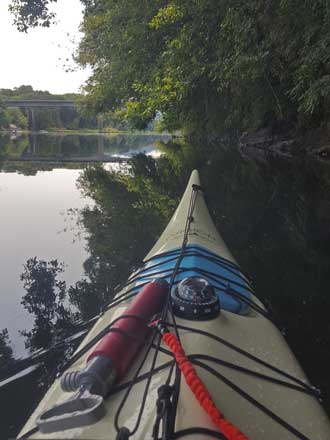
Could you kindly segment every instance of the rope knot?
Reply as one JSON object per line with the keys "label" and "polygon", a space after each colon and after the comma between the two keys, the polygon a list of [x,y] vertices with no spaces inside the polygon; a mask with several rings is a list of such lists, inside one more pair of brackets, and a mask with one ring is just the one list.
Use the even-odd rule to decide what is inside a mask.
{"label": "rope knot", "polygon": [[160,386],[158,389],[157,410],[157,414],[161,417],[164,415],[165,411],[169,408],[171,403],[170,399],[173,393],[173,387],[165,384],[165,385]]}
{"label": "rope knot", "polygon": [[153,428],[152,439],[158,439],[158,435],[161,421],[165,415],[167,411],[171,408],[171,400],[170,400],[174,390],[173,386],[166,384],[159,387],[157,391],[158,397],[156,404],[157,410],[157,414],[155,422]]}
{"label": "rope knot", "polygon": [[157,391],[158,393],[158,398],[161,399],[168,399],[172,396],[173,390],[173,386],[171,386],[166,384],[161,386],[160,386]]}
{"label": "rope knot", "polygon": [[131,434],[128,428],[124,427],[122,427],[118,432],[116,438],[116,440],[128,440]]}

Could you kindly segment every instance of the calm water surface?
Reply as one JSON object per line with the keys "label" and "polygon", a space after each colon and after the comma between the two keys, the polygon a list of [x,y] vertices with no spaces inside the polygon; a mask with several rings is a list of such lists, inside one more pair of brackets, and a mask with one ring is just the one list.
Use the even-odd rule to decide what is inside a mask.
{"label": "calm water surface", "polygon": [[21,299],[24,293],[22,282],[20,278],[24,265],[28,259],[35,256],[39,259],[48,261],[57,259],[60,261],[64,260],[66,265],[65,278],[66,282],[72,284],[82,278],[83,270],[82,266],[87,256],[84,239],[76,236],[74,227],[67,214],[68,209],[81,209],[88,201],[82,198],[76,184],[80,170],[54,169],[53,171],[42,171],[33,176],[29,176],[13,173],[0,173],[0,204],[1,210],[0,247],[0,265],[1,269],[0,286],[0,316],[1,328],[7,327],[15,356],[24,354],[24,338],[19,334],[19,330],[30,328],[33,320],[32,316],[21,306]]}
{"label": "calm water surface", "polygon": [[[330,281],[330,165],[309,159],[297,160],[270,157],[261,152],[241,151],[233,145],[208,149],[162,139],[165,143],[159,143],[156,136],[96,137],[39,135],[33,138],[0,137],[0,193],[1,226],[0,235],[0,330],[5,329],[0,336],[0,406],[6,410],[0,430],[8,435],[15,435],[47,388],[50,373],[62,358],[70,354],[86,329],[82,324],[92,318],[111,297],[115,286],[125,281],[130,271],[136,267],[162,231],[177,204],[192,169],[198,167],[215,223],[241,266],[252,276],[258,295],[268,306],[311,380],[325,392],[325,405],[330,384],[328,377],[330,333],[329,315],[330,299],[328,293]],[[132,161],[131,176],[124,180],[103,168],[86,166],[88,161],[111,162],[118,157],[125,158],[141,152]],[[61,339],[70,342],[56,350],[50,348]],[[106,166],[117,171],[124,166],[112,163]],[[18,392],[25,386],[24,399]]]}
{"label": "calm water surface", "polygon": [[[38,276],[45,276],[50,270],[52,261],[64,264],[63,271],[58,271],[56,281],[65,281],[67,288],[73,286],[86,275],[84,265],[89,256],[86,243],[84,226],[77,224],[77,218],[74,212],[93,205],[93,200],[83,196],[77,185],[77,181],[88,162],[111,162],[105,166],[109,169],[119,169],[119,165],[112,162],[119,158],[126,159],[139,152],[157,156],[159,152],[155,143],[159,136],[147,135],[113,136],[37,134],[32,136],[0,134],[0,310],[0,408],[6,407],[6,414],[1,415],[0,430],[4,438],[15,435],[40,394],[37,390],[45,390],[45,379],[40,380],[40,375],[45,375],[45,365],[51,368],[51,364],[58,361],[59,354],[50,360],[37,361],[29,354],[41,352],[46,353],[51,341],[47,339],[49,334],[40,324],[40,318],[22,303],[22,298],[28,293],[21,278],[28,260],[33,258],[46,264],[46,270]],[[23,384],[27,391],[23,396],[16,396]],[[78,308],[71,305],[74,313]],[[65,304],[71,302],[66,297]],[[37,337],[32,337],[37,332]]]}

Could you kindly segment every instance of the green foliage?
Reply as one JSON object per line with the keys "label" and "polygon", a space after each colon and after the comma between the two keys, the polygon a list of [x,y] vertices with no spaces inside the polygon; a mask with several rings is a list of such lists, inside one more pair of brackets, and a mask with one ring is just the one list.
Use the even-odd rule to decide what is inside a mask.
{"label": "green foliage", "polygon": [[0,106],[0,128],[7,128],[9,125],[10,121],[10,117],[8,113],[5,108]]}
{"label": "green foliage", "polygon": [[[82,65],[91,65],[93,73],[86,87],[87,96],[82,100],[81,107],[93,114],[100,112],[116,112],[129,123],[141,129],[160,111],[163,117],[163,126],[170,130],[183,129],[188,133],[206,138],[208,134],[221,133],[228,129],[236,131],[268,125],[281,125],[303,128],[321,126],[329,121],[330,74],[330,9],[328,0],[307,1],[285,0],[277,2],[260,0],[155,0],[147,2],[104,0],[92,1],[84,0],[85,12],[81,28],[84,36],[80,45],[77,58]],[[41,22],[47,25],[48,0],[14,0],[16,16],[29,25],[26,17],[33,16],[31,26]],[[30,2],[29,15],[23,7]]]}
{"label": "green foliage", "polygon": [[17,27],[19,31],[27,32],[30,27],[35,27],[40,25],[44,27],[49,27],[52,22],[54,18],[54,13],[49,10],[49,4],[58,1],[56,0],[12,0],[9,9],[14,15],[14,22]]}
{"label": "green foliage", "polygon": [[186,132],[206,137],[208,133],[220,133],[227,129],[241,130],[280,122],[304,128],[328,122],[330,87],[329,75],[330,57],[329,5],[327,0],[317,2],[283,1],[279,2],[218,0],[188,1],[154,1],[143,4],[130,1],[119,2],[102,0],[87,7],[82,28],[84,35],[78,58],[82,64],[91,64],[94,72],[87,87],[86,106],[93,111],[116,110],[135,126],[143,129],[159,110],[163,116],[164,126],[172,130],[184,128]]}
{"label": "green foliage", "polygon": [[181,7],[173,3],[169,3],[169,4],[159,10],[155,16],[151,19],[150,24],[151,27],[157,29],[161,28],[163,26],[177,23],[179,20],[183,19],[184,15]]}
{"label": "green foliage", "polygon": [[8,107],[7,112],[9,116],[10,124],[12,124],[18,127],[19,128],[24,130],[28,128],[28,119],[27,117],[20,109],[16,108],[9,108]]}
{"label": "green foliage", "polygon": [[52,94],[48,91],[44,90],[34,90],[32,86],[28,85],[23,85],[10,89],[3,89],[5,88],[0,89],[0,97],[3,99],[14,99],[12,100],[19,99],[17,100],[24,99],[45,99],[49,100],[53,99],[58,100],[74,100],[78,99],[80,95],[75,93],[57,94]]}
{"label": "green foliage", "polygon": [[16,108],[10,108],[0,107],[0,129],[7,129],[9,128],[11,124],[16,126],[18,128],[23,130],[28,128],[28,122],[27,118],[24,113],[20,110]]}
{"label": "green foliage", "polygon": [[0,98],[0,129],[8,129],[11,123],[19,128],[23,129],[27,128],[27,119],[23,112],[21,110],[14,108],[7,108],[1,99],[1,95]]}

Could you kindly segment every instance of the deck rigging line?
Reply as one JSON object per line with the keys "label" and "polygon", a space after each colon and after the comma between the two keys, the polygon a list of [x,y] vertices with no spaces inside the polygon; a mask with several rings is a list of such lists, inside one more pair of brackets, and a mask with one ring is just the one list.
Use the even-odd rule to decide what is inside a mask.
{"label": "deck rigging line", "polygon": [[[119,424],[119,420],[120,414],[128,398],[130,392],[135,384],[134,378],[136,379],[138,374],[142,369],[145,363],[151,349],[151,345],[147,348],[146,354],[143,358],[134,376],[132,383],[128,388],[115,414],[115,428],[117,432],[117,440],[122,440],[127,439],[135,433],[140,425],[145,405],[147,394],[155,368],[161,342],[161,336],[154,328],[153,341],[157,336],[157,348],[154,353],[152,360],[151,366],[144,391],[138,417],[135,425],[132,431],[124,426],[120,427]],[[194,184],[189,203],[187,218],[182,243],[181,250],[172,273],[169,284],[169,292],[168,297],[161,315],[163,319],[166,319],[169,311],[173,324],[176,335],[179,339],[179,334],[177,328],[174,314],[172,310],[170,298],[170,292],[172,288],[184,254],[188,241],[188,236],[191,223],[193,220],[193,213],[195,206],[198,192],[201,188]],[[173,369],[171,369],[167,381],[170,382]]]}
{"label": "deck rigging line", "polygon": [[[200,427],[193,427],[177,431],[174,430],[176,412],[179,396],[181,373],[172,353],[161,346],[161,336],[154,327],[149,341],[140,341],[147,347],[142,359],[131,380],[113,387],[105,398],[126,390],[124,395],[115,415],[115,427],[117,431],[117,440],[126,440],[137,432],[141,422],[151,381],[155,374],[165,369],[170,369],[163,389],[167,402],[162,412],[158,410],[153,433],[153,439],[160,440],[172,440],[193,435],[203,434],[222,440],[232,438],[215,431]],[[213,362],[226,368],[231,368],[244,374],[250,374],[262,380],[267,380],[279,386],[284,386],[294,390],[312,395],[319,399],[321,393],[314,387],[289,374],[216,335],[193,327],[184,326],[176,323],[169,294],[163,311],[160,317],[160,322],[169,327],[173,327],[175,335],[170,333],[168,338],[180,344],[179,330],[193,332],[214,340],[284,377],[286,380],[275,378],[208,355],[198,354],[186,354],[186,359],[193,364],[206,370],[230,387],[241,396],[267,415],[300,440],[311,440],[244,391],[236,384],[230,381],[218,371],[209,366],[205,361]],[[180,266],[185,255],[197,255],[210,261],[238,276],[252,288],[247,276],[241,275],[241,271],[236,264],[216,255],[205,249],[201,251],[197,246],[191,245],[187,248],[189,231],[193,218],[193,213],[198,192],[203,190],[199,185],[193,185],[187,216],[183,240],[181,248],[156,255],[145,262],[151,262],[154,258],[169,257],[167,261],[177,260],[170,279],[169,290],[177,283],[175,279],[178,274],[190,269]],[[142,381],[146,381],[138,416],[134,427],[131,431],[124,426],[119,425],[120,414],[134,386]],[[156,268],[161,269],[162,262],[138,271],[131,277],[123,288],[129,287],[122,294],[114,298],[105,306],[104,311],[112,308],[132,298],[148,281],[142,282],[136,286],[130,287],[133,282],[143,280],[142,278],[165,273],[159,270],[151,275],[147,273],[142,277],[142,273]],[[112,327],[118,320],[126,318],[141,319],[133,315],[122,315],[107,326],[72,357],[57,371],[57,376],[62,373],[86,353],[105,335],[110,331],[117,331],[125,333],[129,337],[135,338],[135,336]],[[230,294],[238,300],[244,302],[267,319],[271,319],[267,311],[250,299],[242,295],[230,286],[224,283],[216,288]],[[140,373],[151,351],[154,350],[151,366],[148,372]],[[222,277],[216,273],[194,268],[202,274],[213,277],[219,283]],[[160,352],[170,357],[169,361],[156,366],[158,356]],[[23,440],[39,430],[35,427],[18,439]],[[157,404],[160,409],[163,396],[160,392]],[[158,438],[161,420],[163,430],[161,438]],[[166,321],[169,317],[171,322]]]}

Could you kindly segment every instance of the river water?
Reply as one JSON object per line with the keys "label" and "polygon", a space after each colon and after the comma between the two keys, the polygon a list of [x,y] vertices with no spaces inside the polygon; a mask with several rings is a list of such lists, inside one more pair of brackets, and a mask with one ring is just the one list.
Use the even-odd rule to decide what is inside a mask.
{"label": "river water", "polygon": [[[330,165],[309,159],[276,158],[259,151],[241,151],[234,145],[220,145],[213,149],[150,135],[138,136],[51,135],[43,134],[35,137],[0,136],[0,212],[1,218],[0,241],[0,351],[0,404],[5,412],[0,428],[5,437],[15,435],[24,421],[45,391],[50,373],[64,355],[69,355],[87,329],[81,322],[87,322],[111,296],[114,288],[137,266],[164,228],[178,201],[193,168],[199,169],[212,216],[225,241],[242,267],[253,279],[258,297],[266,303],[313,383],[323,389],[326,398],[330,386],[328,378],[330,331],[328,315],[330,303]],[[125,159],[135,155],[129,175]],[[68,342],[55,350],[50,348],[63,339]]]}

